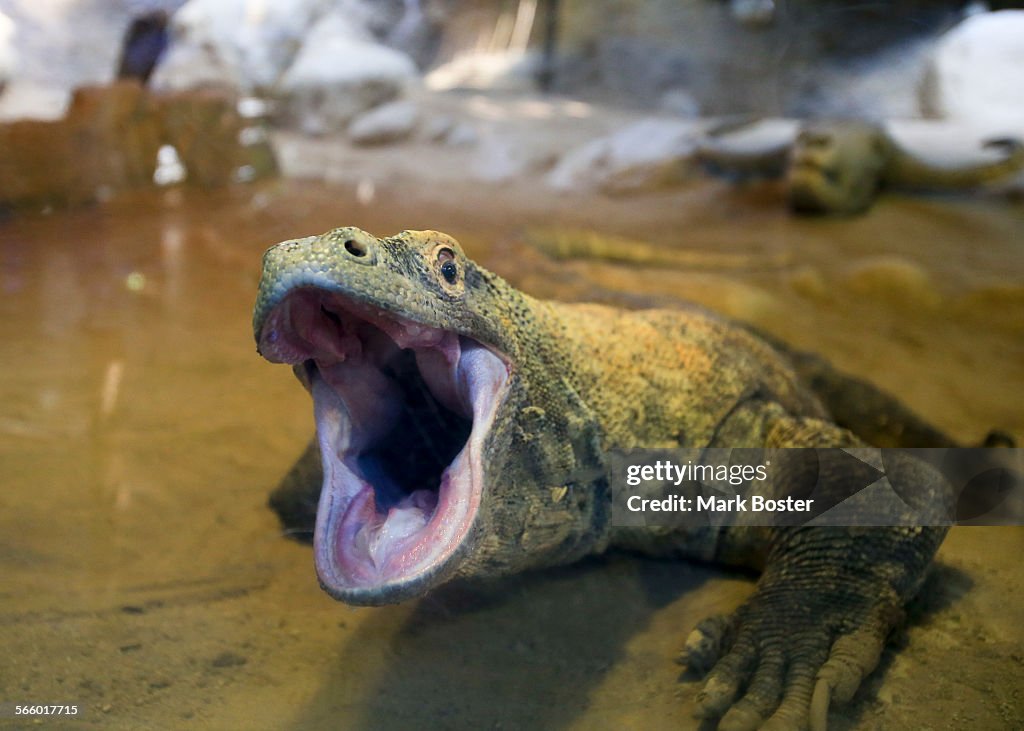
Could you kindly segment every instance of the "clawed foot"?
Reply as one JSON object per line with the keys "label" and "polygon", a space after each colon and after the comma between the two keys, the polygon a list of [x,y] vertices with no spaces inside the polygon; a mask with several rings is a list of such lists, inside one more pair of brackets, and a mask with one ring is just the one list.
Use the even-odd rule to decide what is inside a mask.
{"label": "clawed foot", "polygon": [[902,613],[897,599],[883,589],[861,596],[857,587],[841,587],[824,591],[802,586],[796,581],[783,580],[761,584],[755,594],[732,615],[722,615],[703,620],[687,639],[681,661],[698,673],[708,673],[697,699],[696,717],[707,719],[719,718],[718,731],[824,731],[831,703],[848,703],[863,680],[876,666],[889,632]]}

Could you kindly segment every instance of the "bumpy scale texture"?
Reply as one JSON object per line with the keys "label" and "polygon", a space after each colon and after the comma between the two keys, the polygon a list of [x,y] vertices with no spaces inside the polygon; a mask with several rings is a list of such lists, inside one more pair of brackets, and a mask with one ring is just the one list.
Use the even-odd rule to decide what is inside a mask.
{"label": "bumpy scale texture", "polygon": [[[630,312],[597,305],[544,302],[529,297],[467,259],[455,240],[436,231],[408,232],[380,240],[358,229],[342,228],[320,236],[286,242],[268,251],[254,320],[258,335],[269,310],[295,287],[314,286],[341,292],[382,312],[467,335],[503,354],[510,365],[510,383],[484,448],[484,499],[457,576],[487,577],[572,561],[610,547],[763,568],[755,593],[732,614],[705,619],[686,639],[683,660],[707,678],[698,700],[698,713],[726,731],[825,728],[829,704],[848,701],[877,662],[886,638],[921,581],[945,531],[938,528],[776,528],[742,527],[688,531],[677,528],[621,528],[611,525],[608,450],[641,447],[828,447],[865,445],[949,446],[952,441],[864,382],[843,377],[818,358],[795,353],[699,308]],[[308,521],[322,479],[313,445],[271,499],[286,521]],[[949,499],[941,477],[910,461],[903,467],[939,505]],[[439,275],[434,254],[440,245],[454,250],[460,274],[454,283]],[[832,481],[841,494],[844,474],[837,470]]]}

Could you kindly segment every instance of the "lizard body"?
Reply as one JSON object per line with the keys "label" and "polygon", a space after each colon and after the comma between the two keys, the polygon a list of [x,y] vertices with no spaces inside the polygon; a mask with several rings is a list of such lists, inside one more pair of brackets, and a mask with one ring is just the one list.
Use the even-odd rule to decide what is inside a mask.
{"label": "lizard body", "polygon": [[[454,239],[435,231],[407,232],[379,239],[352,227],[283,243],[268,250],[253,320],[259,351],[271,361],[289,363],[313,395],[318,436],[272,498],[283,516],[316,509],[314,552],[320,584],[334,597],[353,604],[383,604],[415,597],[454,577],[488,577],[570,562],[611,547],[764,568],[755,592],[733,615],[703,621],[686,639],[686,662],[708,674],[697,710],[727,730],[824,728],[830,702],[846,702],[876,664],[885,639],[916,589],[945,532],[942,528],[628,528],[611,525],[608,453],[613,449],[681,447],[828,447],[864,445],[856,434],[840,426],[800,373],[827,374],[818,362],[800,363],[751,332],[699,308],[629,312],[598,305],[554,303],[533,299],[468,259]],[[911,462],[903,468],[939,503],[946,499],[942,478]]]}
{"label": "lizard body", "polygon": [[972,189],[1010,178],[1024,167],[1024,144],[1013,138],[998,138],[983,141],[981,147],[1002,153],[998,159],[987,161],[940,162],[929,160],[904,148],[882,124],[858,120],[821,120],[802,122],[791,140],[774,139],[757,149],[732,149],[727,141],[718,138],[742,128],[744,124],[729,123],[703,141],[696,156],[710,169],[740,179],[754,176],[785,179],[789,207],[797,213],[851,215],[866,212],[881,191],[889,189],[920,191],[959,191]]}

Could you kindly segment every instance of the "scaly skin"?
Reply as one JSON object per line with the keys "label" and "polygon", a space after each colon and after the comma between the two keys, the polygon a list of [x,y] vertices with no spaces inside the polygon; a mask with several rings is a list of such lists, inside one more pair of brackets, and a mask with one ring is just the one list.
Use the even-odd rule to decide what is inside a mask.
{"label": "scaly skin", "polygon": [[[349,227],[269,249],[254,317],[257,341],[270,310],[295,288],[314,286],[347,294],[352,299],[425,325],[456,331],[506,355],[510,368],[509,386],[483,447],[484,493],[479,514],[460,551],[457,568],[418,583],[359,598],[360,603],[385,603],[415,596],[452,577],[487,577],[569,562],[611,547],[765,568],[753,595],[730,616],[707,619],[686,640],[685,658],[693,668],[710,672],[699,698],[699,716],[720,719],[722,730],[824,728],[830,701],[846,702],[874,667],[889,632],[920,583],[945,531],[931,528],[734,528],[716,529],[618,528],[610,524],[609,449],[675,447],[810,447],[863,445],[854,433],[838,427],[812,389],[802,383],[790,359],[751,332],[697,308],[632,312],[595,305],[537,301],[470,261],[451,238],[437,232],[406,232],[384,240]],[[321,479],[315,445],[306,453],[274,496],[275,507],[294,518],[314,506]],[[913,462],[903,466],[939,504],[945,502],[944,481]],[[433,257],[440,245],[454,251],[460,274],[455,284],[443,281]],[[841,492],[844,475],[837,472],[833,482]],[[817,363],[804,371],[831,373]]]}

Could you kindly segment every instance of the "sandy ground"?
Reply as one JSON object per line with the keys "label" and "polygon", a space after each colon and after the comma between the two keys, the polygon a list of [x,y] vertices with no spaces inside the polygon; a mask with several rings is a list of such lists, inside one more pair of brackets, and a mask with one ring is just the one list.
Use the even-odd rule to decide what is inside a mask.
{"label": "sandy ground", "polygon": [[[708,567],[611,556],[486,587],[453,587],[399,606],[358,610],[331,601],[316,585],[309,548],[284,537],[264,498],[308,438],[313,423],[307,397],[286,369],[265,364],[256,356],[249,325],[261,251],[272,242],[341,225],[358,225],[383,235],[405,228],[438,228],[455,234],[474,257],[533,294],[640,306],[696,299],[830,357],[842,367],[899,393],[919,412],[966,441],[998,426],[1024,440],[1024,211],[1018,203],[887,198],[868,215],[852,221],[792,220],[769,185],[737,192],[710,182],[635,199],[560,198],[532,185],[494,187],[448,179],[432,184],[377,168],[355,152],[338,155],[334,186],[291,182],[217,196],[145,195],[77,213],[11,219],[0,224],[0,484],[0,702],[81,703],[81,719],[41,722],[42,728],[385,729],[689,729],[697,683],[672,663],[686,633],[701,617],[735,607],[751,590],[753,578]],[[832,715],[834,729],[1024,729],[1024,527],[954,529],[908,622],[852,706]],[[526,231],[592,228],[648,241],[668,251],[749,254],[749,266],[644,268],[589,261],[556,263],[529,245]],[[357,185],[367,171],[375,176],[373,201],[358,203]],[[786,264],[764,268],[764,254],[782,255]]]}

